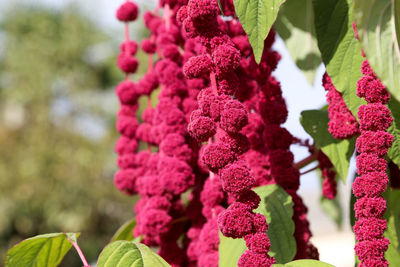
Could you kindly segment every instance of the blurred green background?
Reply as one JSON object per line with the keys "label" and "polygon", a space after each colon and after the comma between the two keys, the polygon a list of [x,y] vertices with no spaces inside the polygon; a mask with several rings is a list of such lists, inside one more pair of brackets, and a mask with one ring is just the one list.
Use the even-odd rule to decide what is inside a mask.
{"label": "blurred green background", "polygon": [[[89,261],[94,261],[101,249],[120,225],[133,216],[133,199],[123,195],[115,189],[112,178],[116,168],[113,147],[118,135],[115,130],[115,114],[118,108],[118,102],[113,88],[124,77],[114,65],[119,43],[123,37],[122,24],[113,24],[108,27],[95,20],[101,20],[96,12],[90,14],[76,3],[54,8],[45,3],[26,1],[9,1],[10,5],[1,5],[0,28],[0,266],[4,261],[7,249],[21,240],[38,234],[63,231],[82,231],[79,242]],[[79,257],[71,251],[61,266],[81,266]],[[134,33],[139,39],[147,34],[141,25],[136,25]],[[137,76],[147,67],[143,63]],[[139,59],[144,59],[144,55],[138,55]],[[95,1],[90,1],[95,8]]]}

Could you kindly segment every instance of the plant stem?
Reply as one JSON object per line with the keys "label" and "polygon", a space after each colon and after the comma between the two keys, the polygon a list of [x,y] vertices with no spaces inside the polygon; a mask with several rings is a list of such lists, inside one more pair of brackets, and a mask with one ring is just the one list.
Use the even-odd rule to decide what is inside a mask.
{"label": "plant stem", "polygon": [[313,162],[317,159],[317,153],[313,153],[313,154],[294,164],[294,167],[298,169],[299,170],[304,167]]}
{"label": "plant stem", "polygon": [[171,27],[171,15],[172,17],[171,10],[169,4],[166,4],[164,10],[163,9],[164,13],[164,16],[166,27],[167,32],[169,32],[169,31]]}
{"label": "plant stem", "polygon": [[[129,50],[130,47],[128,43],[129,43],[130,39],[129,24],[127,23],[125,23],[125,35],[126,49],[128,49],[128,53],[130,53]],[[130,80],[129,75],[127,72],[126,77],[126,81],[129,81]]]}
{"label": "plant stem", "polygon": [[130,41],[130,38],[129,25],[127,22],[125,25],[125,41],[128,42]]}
{"label": "plant stem", "polygon": [[216,77],[214,72],[211,72],[210,76],[211,84],[212,89],[213,93],[217,94],[217,86]]}
{"label": "plant stem", "polygon": [[318,169],[319,166],[316,166],[302,173],[300,173],[300,175],[304,175],[313,171],[317,169]]}
{"label": "plant stem", "polygon": [[171,225],[177,223],[182,222],[189,221],[189,218],[187,216],[183,216],[179,218],[177,218],[175,219],[170,222]]}
{"label": "plant stem", "polygon": [[91,267],[88,263],[83,253],[78,244],[74,242],[68,237],[67,237],[70,243],[73,245],[81,259],[81,260],[84,265],[83,267]]}

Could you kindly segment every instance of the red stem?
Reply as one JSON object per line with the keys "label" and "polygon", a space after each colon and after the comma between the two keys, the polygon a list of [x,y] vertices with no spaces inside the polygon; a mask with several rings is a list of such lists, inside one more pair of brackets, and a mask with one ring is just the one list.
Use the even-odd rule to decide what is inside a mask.
{"label": "red stem", "polygon": [[[125,23],[125,42],[128,43],[129,43],[130,40],[129,25],[128,23]],[[126,76],[126,80],[128,81],[130,80],[129,75],[127,72]],[[129,49],[130,46],[128,45],[127,44],[126,48]],[[129,55],[130,53],[130,51],[128,50]]]}
{"label": "red stem", "polygon": [[299,162],[294,164],[293,167],[297,168],[295,169],[300,169],[306,166],[311,163],[317,159],[317,153],[314,153],[312,154]]}
{"label": "red stem", "polygon": [[[211,171],[209,171],[209,179],[213,180],[215,177],[215,173]],[[213,137],[210,137],[208,141],[208,144],[212,144],[213,140]]]}
{"label": "red stem", "polygon": [[127,22],[125,25],[125,41],[129,42],[128,41],[130,40],[129,25]]}
{"label": "red stem", "polygon": [[[151,95],[148,96],[147,106],[148,108],[152,108],[152,104]],[[147,149],[150,154],[151,152],[151,146],[148,142],[147,144]]]}
{"label": "red stem", "polygon": [[216,95],[217,93],[217,86],[216,77],[214,72],[211,72],[210,77],[212,90]]}
{"label": "red stem", "polygon": [[169,4],[166,4],[164,10],[164,20],[165,18],[166,28],[167,32],[169,32],[171,24],[171,10]]}
{"label": "red stem", "polygon": [[149,54],[148,57],[148,63],[147,61],[148,65],[148,72],[151,72],[153,69],[153,63],[152,54]]}
{"label": "red stem", "polygon": [[74,242],[67,236],[67,238],[72,245],[73,245],[81,259],[81,260],[84,265],[83,267],[91,267],[87,261],[83,253],[78,244]]}
{"label": "red stem", "polygon": [[300,173],[300,175],[304,175],[313,171],[317,169],[318,169],[319,166],[317,166],[315,167],[310,169],[302,173]]}

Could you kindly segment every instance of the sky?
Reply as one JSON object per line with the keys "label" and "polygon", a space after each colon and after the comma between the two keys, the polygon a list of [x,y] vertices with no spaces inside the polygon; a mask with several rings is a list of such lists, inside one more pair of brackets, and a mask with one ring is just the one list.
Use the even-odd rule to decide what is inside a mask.
{"label": "sky", "polygon": [[[281,83],[284,96],[288,105],[289,115],[288,119],[284,126],[294,135],[302,139],[310,138],[308,134],[304,131],[299,121],[301,110],[318,109],[326,104],[325,97],[325,91],[321,84],[324,67],[320,65],[314,84],[310,85],[292,60],[282,40],[278,38],[273,47],[281,54],[282,58],[274,74]],[[123,27],[119,22],[114,19],[115,11],[123,0],[0,0],[0,10],[4,10],[4,8],[11,3],[20,2],[35,5],[41,3],[55,9],[59,9],[70,3],[75,3],[87,14],[107,32],[116,38],[116,40],[121,40]],[[318,222],[311,224],[312,229],[318,232],[322,228],[325,232],[327,231],[340,237],[340,233],[336,231],[334,225],[328,222],[327,217],[322,214],[317,205],[319,196],[320,185],[319,179],[314,171],[302,177],[300,193],[305,199],[306,204],[310,205],[310,216]],[[324,257],[329,262],[341,266],[352,266],[352,238],[348,235],[342,237],[339,241],[344,239],[349,240],[350,243],[346,245],[339,243],[335,246],[335,238],[324,239],[324,235],[320,234],[315,239],[321,247]],[[292,146],[292,150],[295,156],[295,162],[305,158],[309,153],[306,149],[296,146]],[[341,185],[342,192],[341,199],[345,206],[347,206],[350,186]],[[142,3],[142,8],[154,8],[154,2],[149,0],[138,0],[135,2]],[[341,262],[328,252],[341,249],[343,257]],[[347,209],[344,214],[348,214]]]}

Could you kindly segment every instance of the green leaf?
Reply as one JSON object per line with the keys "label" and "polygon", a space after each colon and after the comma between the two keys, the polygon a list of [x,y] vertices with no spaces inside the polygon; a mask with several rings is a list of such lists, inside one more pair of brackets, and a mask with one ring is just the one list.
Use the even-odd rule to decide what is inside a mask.
{"label": "green leaf", "polygon": [[387,200],[387,210],[384,217],[387,219],[387,229],[384,234],[385,237],[389,239],[390,243],[388,249],[385,253],[385,257],[389,262],[390,266],[400,266],[400,249],[399,245],[400,233],[400,189],[393,189],[389,188],[384,195]]}
{"label": "green leaf", "polygon": [[315,22],[318,44],[326,70],[337,90],[342,93],[343,99],[351,112],[357,118],[358,107],[366,102],[362,99],[357,97],[356,92],[357,81],[361,78],[362,74],[360,70],[364,59],[361,55],[361,50],[359,42],[355,38],[352,23],[354,20],[353,0],[314,0],[313,2],[315,17]]}
{"label": "green leaf", "polygon": [[400,190],[398,189],[388,189],[389,193],[388,207],[387,211],[389,219],[388,220],[388,226],[387,233],[391,242],[392,245],[400,252],[399,242],[400,238]]}
{"label": "green leaf", "polygon": [[395,224],[398,223],[398,217],[397,220],[394,218],[399,216],[398,215],[398,214],[395,216],[393,215],[389,217],[387,227],[387,232],[386,230],[384,236],[389,239],[390,243],[388,249],[385,253],[385,257],[389,262],[391,267],[392,266],[400,266],[400,253],[398,245],[399,239],[398,232],[400,229],[398,229],[398,225]]}
{"label": "green leaf", "polygon": [[[294,224],[292,220],[293,212],[293,205],[291,197],[280,187],[277,185],[269,185],[256,188],[254,190],[260,197],[262,200],[259,207],[254,212],[264,214],[269,224],[269,228],[267,233],[271,243],[271,250],[269,254],[275,258],[278,263],[286,263],[293,259],[296,252],[296,244],[293,236],[294,230]],[[240,257],[246,249],[246,245],[244,239],[234,239],[225,237],[220,233],[219,256],[219,267],[226,267],[237,266],[237,263]]]}
{"label": "green leaf", "polygon": [[343,217],[343,210],[340,201],[336,198],[332,200],[328,199],[325,197],[321,197],[320,202],[323,210],[336,224],[339,229],[342,227]]}
{"label": "green leaf", "polygon": [[316,146],[322,150],[330,160],[334,166],[337,173],[344,183],[346,183],[348,172],[350,159],[354,152],[355,144],[355,138],[348,140],[349,139],[341,140],[336,139],[328,132],[328,124],[329,120],[328,116],[328,112],[324,110],[306,110],[301,113],[300,121],[305,131],[313,137]]}
{"label": "green leaf", "polygon": [[390,243],[388,247],[388,249],[385,253],[385,257],[389,262],[389,266],[400,266],[400,255],[399,251],[397,251],[395,247]]}
{"label": "green leaf", "polygon": [[312,4],[312,0],[287,0],[282,6],[274,26],[274,28],[282,39],[283,39],[292,58],[297,66],[303,73],[308,81],[312,85],[314,82],[317,68],[321,65],[321,56],[317,44],[314,22],[314,16]]}
{"label": "green leaf", "polygon": [[77,239],[80,234],[81,233],[76,234],[78,233],[66,233],[64,234],[68,237],[67,238],[71,240],[72,242],[77,243]]}
{"label": "green leaf", "polygon": [[394,141],[391,147],[388,151],[388,156],[396,165],[400,167],[400,103],[398,102],[393,98],[391,98],[389,103],[389,107],[392,113],[394,120],[392,124],[388,130],[394,137]]}
{"label": "green leaf", "polygon": [[48,234],[40,235],[24,240],[9,250],[6,257],[5,267],[19,267],[23,266],[42,267],[51,267],[59,265],[66,254],[72,246],[67,237],[68,237],[72,240],[76,240],[79,234],[75,233],[52,233]]}
{"label": "green leaf", "polygon": [[400,229],[398,229],[398,219],[396,215],[391,215],[387,221],[387,228],[386,232],[388,239],[389,237],[390,242],[395,249],[398,250],[399,250],[399,234],[398,232]]}
{"label": "green leaf", "polygon": [[123,267],[127,266],[134,267],[149,267],[153,266],[162,267],[171,267],[167,262],[145,245],[137,243],[131,241],[119,240],[109,244],[104,248],[99,257],[97,265],[99,267]]}
{"label": "green leaf", "polygon": [[292,219],[293,213],[293,204],[292,199],[282,188],[277,185],[269,185],[256,188],[253,190],[262,198],[259,207],[254,211],[258,213],[264,214],[267,220],[269,227],[267,234],[271,242],[271,250],[269,254],[275,258],[278,263],[286,263],[294,258],[296,251],[296,244],[293,235],[295,227]]}
{"label": "green leaf", "polygon": [[111,242],[115,241],[120,240],[132,241],[134,238],[132,233],[136,225],[136,219],[134,218],[124,223],[116,232],[113,236],[111,240]]}
{"label": "green leaf", "polygon": [[264,48],[264,42],[272,26],[276,19],[280,7],[286,0],[234,0],[235,9],[241,23],[249,38],[250,43],[253,49],[254,54],[256,62],[260,62]]}
{"label": "green leaf", "polygon": [[388,156],[396,165],[400,167],[400,131],[399,127],[400,125],[395,122],[389,127],[388,132],[394,136],[394,141],[388,151]]}
{"label": "green leaf", "polygon": [[235,239],[223,236],[223,235],[220,231],[219,236],[220,236],[219,251],[219,265],[217,266],[224,267],[237,266],[240,257],[247,248],[246,249],[246,244],[244,240],[242,239]]}
{"label": "green leaf", "polygon": [[400,48],[399,44],[400,28],[400,0],[356,0],[354,6],[358,32],[361,43],[371,66],[384,85],[386,85],[389,91],[396,99],[400,101]]}
{"label": "green leaf", "polygon": [[280,266],[289,267],[334,267],[333,265],[323,262],[315,260],[296,260],[283,265],[275,264],[271,266],[276,267],[282,267]]}

